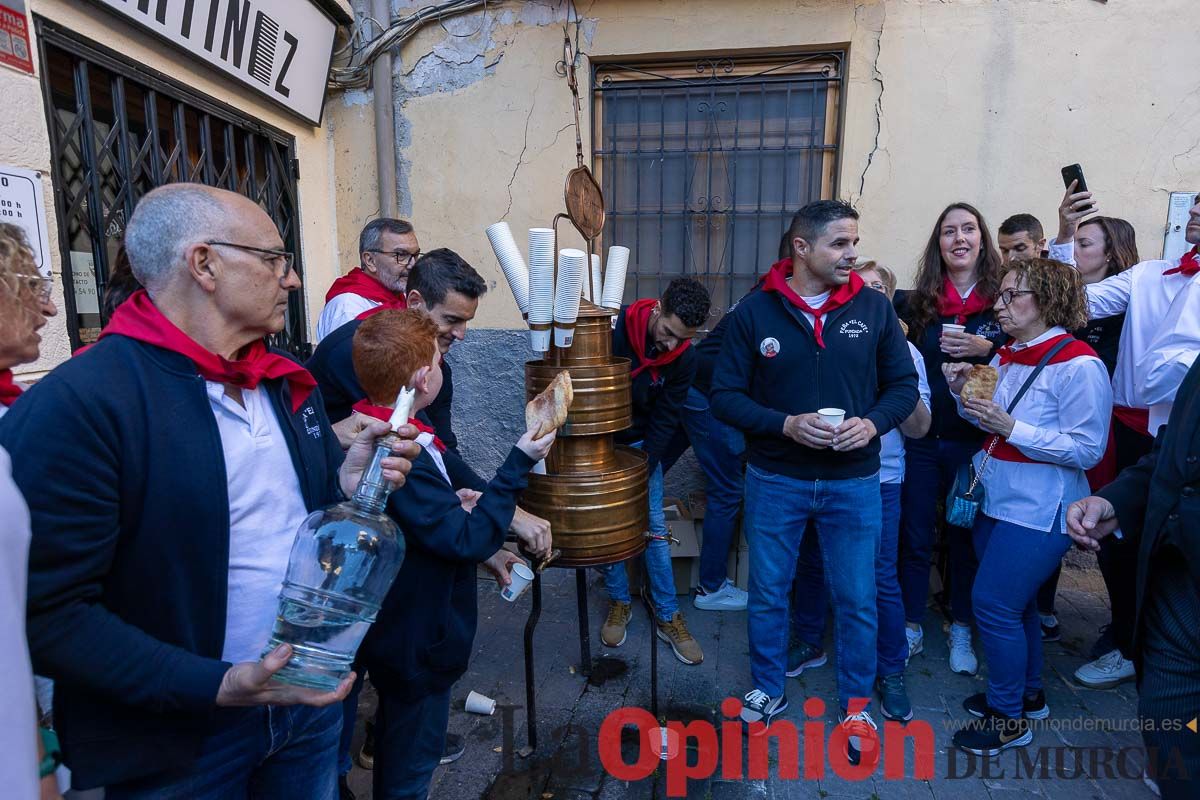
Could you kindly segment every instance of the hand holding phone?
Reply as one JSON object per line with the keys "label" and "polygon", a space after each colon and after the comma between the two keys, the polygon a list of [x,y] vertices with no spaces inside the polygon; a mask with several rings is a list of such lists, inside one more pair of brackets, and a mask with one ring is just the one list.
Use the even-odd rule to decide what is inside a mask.
{"label": "hand holding phone", "polygon": [[1084,218],[1095,213],[1099,210],[1087,188],[1082,169],[1078,163],[1062,168],[1061,172],[1066,191],[1059,209],[1059,231],[1056,240],[1059,244],[1072,241],[1079,223]]}

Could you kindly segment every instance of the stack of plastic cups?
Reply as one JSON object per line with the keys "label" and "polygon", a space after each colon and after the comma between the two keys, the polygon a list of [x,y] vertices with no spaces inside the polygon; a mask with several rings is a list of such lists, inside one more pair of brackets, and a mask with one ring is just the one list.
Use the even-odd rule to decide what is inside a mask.
{"label": "stack of plastic cups", "polygon": [[601,267],[601,257],[597,254],[591,254],[590,259],[591,269],[590,280],[585,280],[584,283],[583,295],[586,300],[598,304],[599,297],[601,293],[602,286]]}
{"label": "stack of plastic cups", "polygon": [[562,249],[559,254],[559,263],[554,303],[554,343],[556,347],[567,348],[571,347],[580,304],[582,286],[587,270],[588,256],[583,251],[575,249]]}
{"label": "stack of plastic cups", "polygon": [[604,282],[600,306],[612,309],[617,309],[621,308],[624,291],[626,274],[630,252],[628,248],[621,246],[613,246],[609,248],[607,263],[604,275]]}
{"label": "stack of plastic cups", "polygon": [[530,293],[528,319],[532,349],[536,352],[545,352],[549,350],[554,308],[554,254],[555,234],[552,228],[530,228],[529,233],[529,255]]}
{"label": "stack of plastic cups", "polygon": [[506,222],[499,222],[489,226],[485,231],[523,317],[528,318],[530,298],[529,269],[514,241],[511,230]]}

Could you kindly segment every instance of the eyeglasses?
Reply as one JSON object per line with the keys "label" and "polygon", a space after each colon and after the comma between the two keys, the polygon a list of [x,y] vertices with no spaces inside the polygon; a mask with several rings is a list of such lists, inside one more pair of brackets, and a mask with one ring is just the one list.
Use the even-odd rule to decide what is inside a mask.
{"label": "eyeglasses", "polygon": [[999,295],[999,301],[1005,306],[1009,306],[1017,296],[1030,295],[1036,293],[1031,290],[1018,290],[1009,288],[1003,291]]}
{"label": "eyeglasses", "polygon": [[365,252],[377,253],[376,254],[392,256],[398,266],[404,267],[411,266],[421,254],[419,250],[412,253],[408,253],[400,250],[392,251],[387,251],[374,249],[370,249]]}
{"label": "eyeglasses", "polygon": [[865,285],[867,285],[870,288],[880,292],[886,293],[886,286],[882,282],[878,281],[873,281]]}
{"label": "eyeglasses", "polygon": [[32,296],[36,297],[38,304],[45,305],[51,301],[52,295],[52,275],[44,276],[40,274],[23,274],[18,276],[26,282],[27,290]]}
{"label": "eyeglasses", "polygon": [[212,246],[224,246],[254,253],[261,259],[277,270],[280,260],[284,263],[281,279],[286,278],[294,267],[295,254],[284,250],[263,248],[228,242],[216,241],[206,241],[205,244]]}

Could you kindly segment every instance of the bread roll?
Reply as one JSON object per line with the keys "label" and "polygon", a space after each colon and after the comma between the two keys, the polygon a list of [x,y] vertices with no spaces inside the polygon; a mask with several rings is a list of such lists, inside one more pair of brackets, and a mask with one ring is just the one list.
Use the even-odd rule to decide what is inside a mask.
{"label": "bread roll", "polygon": [[533,438],[540,438],[561,427],[566,421],[569,408],[573,400],[573,389],[569,372],[563,369],[551,382],[546,389],[527,403],[525,413],[527,429],[534,431]]}

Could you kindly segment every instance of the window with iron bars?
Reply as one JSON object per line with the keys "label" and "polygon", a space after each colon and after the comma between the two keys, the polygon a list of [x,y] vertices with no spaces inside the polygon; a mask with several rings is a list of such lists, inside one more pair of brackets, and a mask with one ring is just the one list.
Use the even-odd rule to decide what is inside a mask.
{"label": "window with iron bars", "polygon": [[[67,322],[73,350],[94,341],[105,323],[104,298],[127,223],[140,197],[159,185],[183,181],[203,183],[243,194],[263,208],[279,228],[286,249],[296,253],[295,269],[304,278],[300,248],[294,138],[242,114],[40,18],[37,22],[43,87],[50,134]],[[289,299],[284,330],[270,342],[303,358],[310,354],[302,294],[294,291]]]}
{"label": "window with iron bars", "polygon": [[619,243],[632,249],[624,299],[658,296],[673,277],[687,274],[703,282],[714,298],[714,325],[721,312],[748,291],[779,255],[781,240],[794,212],[809,201],[836,196],[844,74],[842,52],[742,57],[715,57],[696,60],[633,64],[593,63],[593,160],[606,200],[605,247]]}

